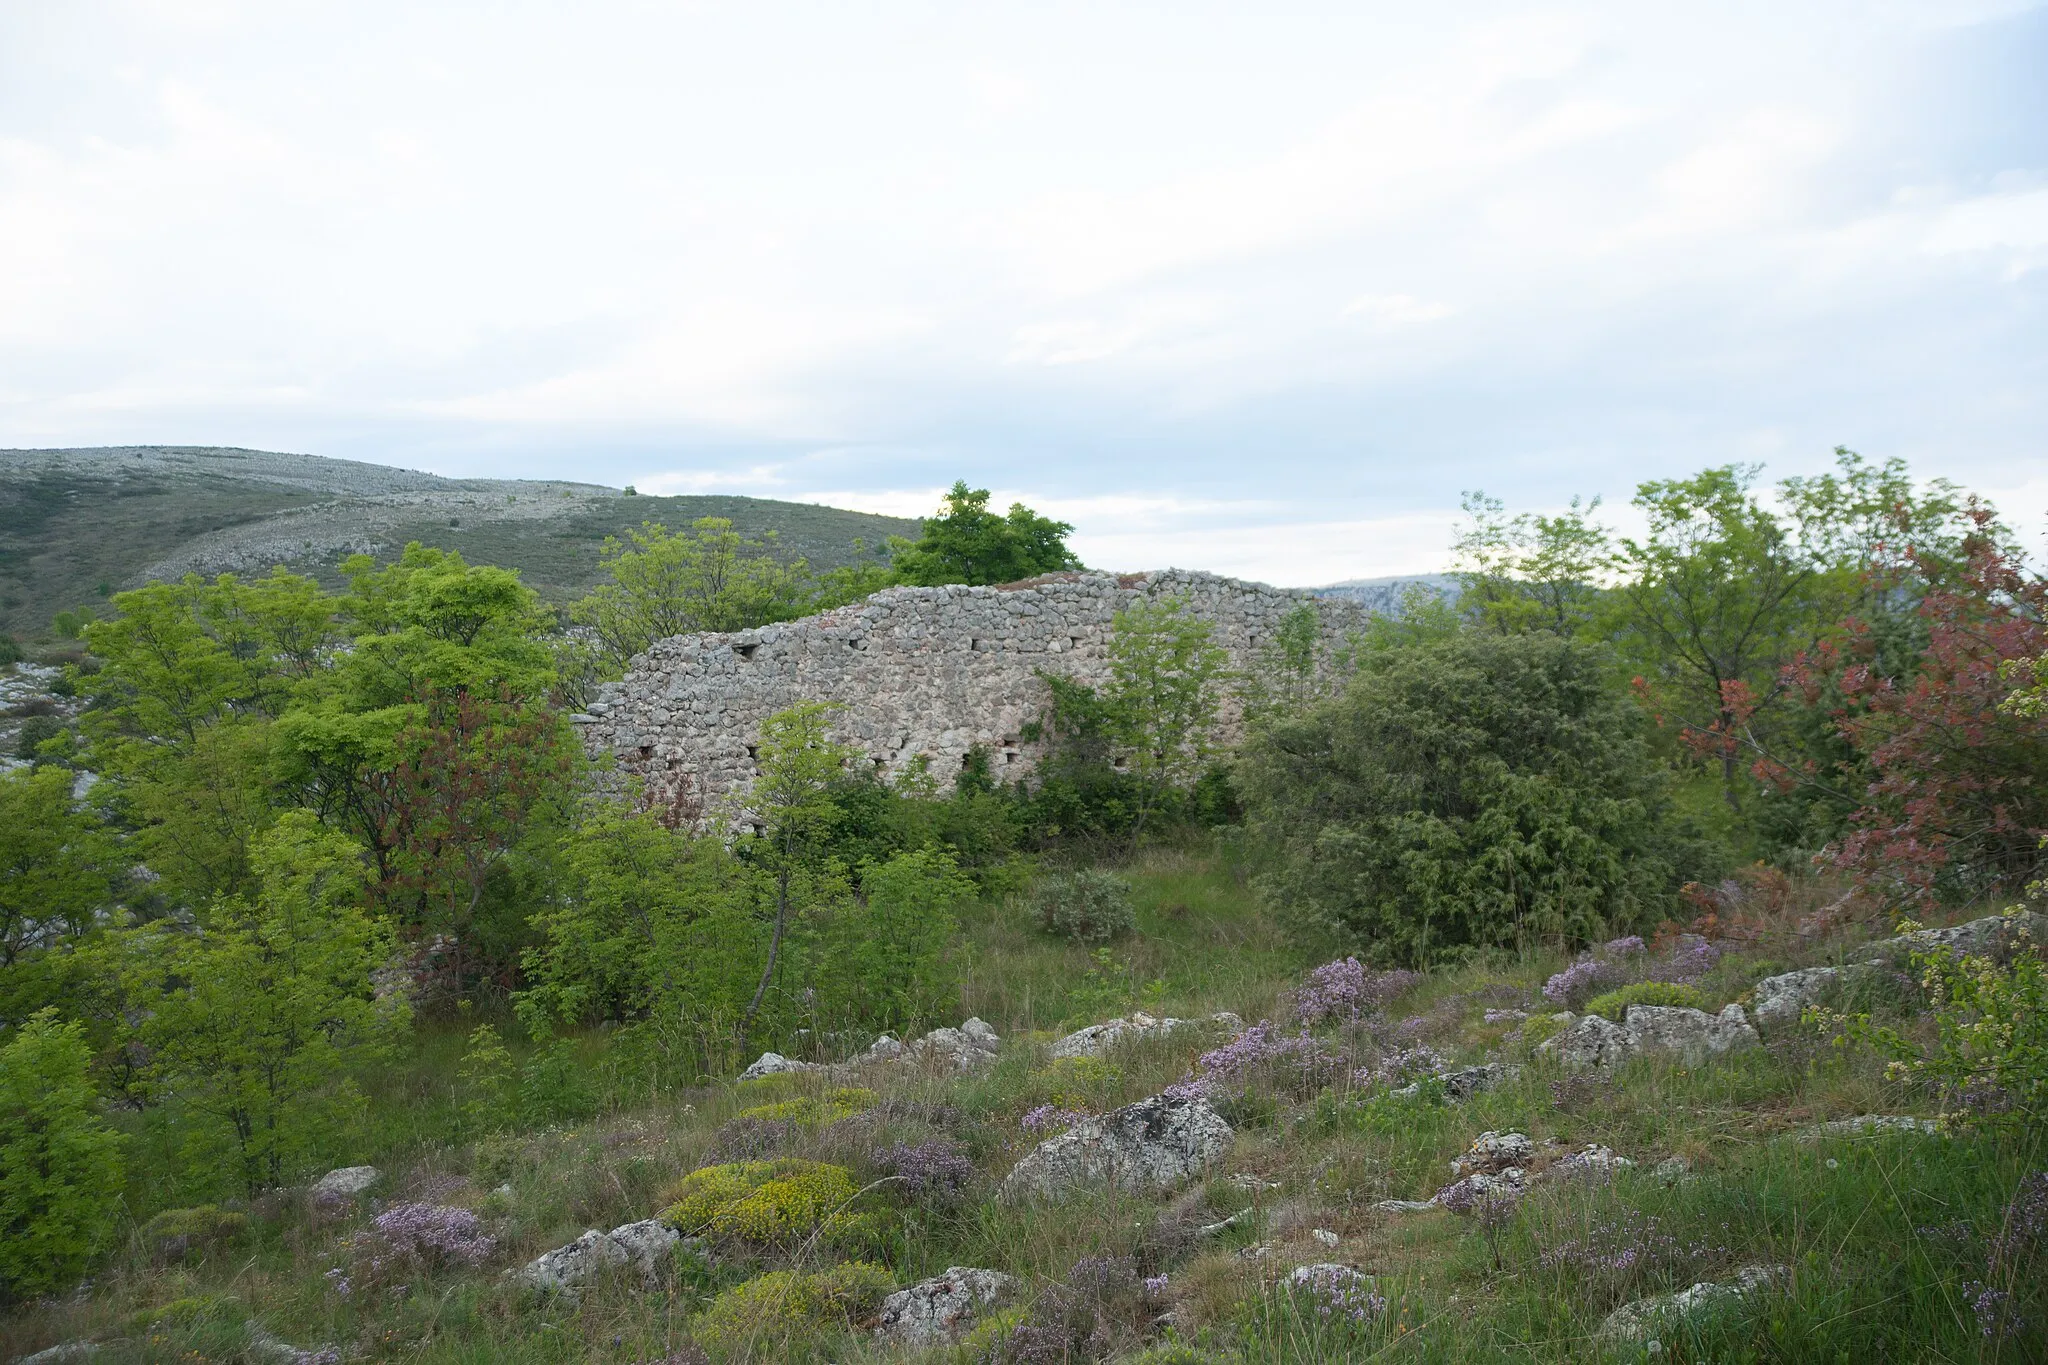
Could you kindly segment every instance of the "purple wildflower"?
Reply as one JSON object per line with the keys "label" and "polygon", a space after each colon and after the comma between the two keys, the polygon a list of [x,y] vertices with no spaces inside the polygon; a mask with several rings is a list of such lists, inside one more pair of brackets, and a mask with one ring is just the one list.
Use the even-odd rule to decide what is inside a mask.
{"label": "purple wildflower", "polygon": [[1161,1275],[1146,1277],[1143,1282],[1144,1291],[1147,1297],[1156,1299],[1163,1296],[1168,1287],[1171,1278],[1167,1275]]}
{"label": "purple wildflower", "polygon": [[1035,1107],[1022,1116],[1020,1124],[1025,1131],[1034,1134],[1051,1134],[1065,1130],[1091,1116],[1084,1111],[1066,1109],[1054,1104],[1048,1103]]}
{"label": "purple wildflower", "polygon": [[435,1204],[401,1203],[378,1215],[363,1240],[369,1270],[375,1272],[398,1260],[423,1263],[428,1266],[476,1266],[488,1259],[496,1247],[496,1239],[486,1234],[482,1220],[471,1210]]}
{"label": "purple wildflower", "polygon": [[1304,1025],[1334,1018],[1356,1019],[1364,1013],[1378,1009],[1421,979],[1417,973],[1401,970],[1370,972],[1353,956],[1324,964],[1312,970],[1303,985],[1291,997],[1294,1013]]}
{"label": "purple wildflower", "polygon": [[1209,1092],[1246,1090],[1254,1076],[1263,1075],[1286,1088],[1312,1090],[1326,1082],[1339,1063],[1320,1040],[1304,1030],[1294,1035],[1284,1034],[1268,1021],[1261,1021],[1243,1032],[1229,1044],[1202,1054],[1198,1061],[1200,1080]]}
{"label": "purple wildflower", "polygon": [[904,1187],[914,1200],[944,1202],[958,1198],[976,1175],[974,1164],[955,1144],[941,1139],[913,1145],[896,1144],[881,1155],[879,1164],[902,1180]]}
{"label": "purple wildflower", "polygon": [[1305,1297],[1322,1323],[1361,1326],[1383,1317],[1388,1307],[1386,1298],[1374,1291],[1366,1277],[1338,1265],[1320,1265],[1305,1268],[1290,1281],[1290,1287],[1298,1296]]}
{"label": "purple wildflower", "polygon": [[2011,1293],[1976,1281],[1968,1281],[1963,1286],[1963,1292],[1968,1298],[1982,1336],[1988,1341],[2018,1334],[2025,1326],[2025,1321],[2016,1310]]}
{"label": "purple wildflower", "polygon": [[1666,1231],[1657,1218],[1626,1209],[1612,1220],[1596,1222],[1582,1238],[1566,1240],[1541,1250],[1538,1262],[1546,1269],[1573,1272],[1588,1278],[1628,1283],[1642,1277],[1688,1271],[1701,1263],[1727,1257],[1728,1249],[1703,1240],[1684,1242]]}
{"label": "purple wildflower", "polygon": [[1720,960],[1722,949],[1716,944],[1700,936],[1687,934],[1681,937],[1665,956],[1663,961],[1652,968],[1652,979],[1683,984],[1693,984],[1706,975]]}

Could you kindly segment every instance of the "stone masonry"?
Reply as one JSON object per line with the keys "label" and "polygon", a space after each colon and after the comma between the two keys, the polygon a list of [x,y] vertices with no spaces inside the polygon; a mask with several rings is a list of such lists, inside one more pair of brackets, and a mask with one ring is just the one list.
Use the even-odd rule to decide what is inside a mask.
{"label": "stone masonry", "polygon": [[[1140,575],[1060,574],[999,587],[892,588],[828,613],[748,631],[677,636],[657,642],[576,719],[592,756],[612,755],[621,774],[640,780],[643,802],[693,826],[735,819],[755,774],[760,721],[802,700],[839,703],[831,729],[889,778],[901,776],[922,756],[935,780],[947,787],[977,746],[987,750],[996,780],[1012,781],[1031,772],[1043,749],[1024,740],[1025,728],[1046,711],[1049,697],[1039,671],[1098,685],[1108,678],[1107,650],[1114,612],[1141,599],[1180,599],[1191,614],[1209,623],[1237,669],[1273,640],[1282,617],[1306,601],[1319,611],[1326,653],[1364,625],[1370,614],[1359,604],[1184,570]],[[1236,698],[1226,687],[1215,740],[1232,744],[1242,727]]]}

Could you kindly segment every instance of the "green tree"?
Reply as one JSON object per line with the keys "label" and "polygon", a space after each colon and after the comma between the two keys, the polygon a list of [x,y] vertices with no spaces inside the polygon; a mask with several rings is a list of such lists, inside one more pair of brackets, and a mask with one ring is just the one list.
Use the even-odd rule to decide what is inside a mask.
{"label": "green tree", "polygon": [[110,873],[118,864],[118,852],[99,821],[75,808],[72,798],[73,773],[51,767],[0,774],[0,969],[12,968],[25,956],[57,941],[58,937],[84,934],[111,894]]}
{"label": "green tree", "polygon": [[513,1059],[494,1026],[480,1023],[471,1033],[457,1070],[462,1087],[461,1109],[465,1126],[471,1133],[481,1134],[493,1131],[510,1119],[516,1107],[517,1081]]}
{"label": "green tree", "polygon": [[989,511],[990,490],[973,490],[960,480],[950,490],[939,515],[925,520],[921,537],[914,542],[902,537],[890,538],[894,571],[901,582],[922,586],[998,584],[1017,581],[1045,573],[1081,568],[1080,560],[1064,544],[1073,526],[1044,517],[1020,503],[1012,505],[1005,517]]}
{"label": "green tree", "polygon": [[828,842],[840,814],[834,796],[848,764],[859,757],[858,751],[831,739],[827,727],[833,704],[804,702],[764,719],[757,748],[760,770],[748,799],[748,813],[761,833],[754,851],[773,884],[773,914],[771,932],[761,976],[742,1018],[742,1026],[750,1025],[760,1010],[776,971],[782,946],[799,898],[818,904],[830,899],[824,889],[836,883]]}
{"label": "green tree", "polygon": [[1115,614],[1109,650],[1110,681],[1105,693],[1139,795],[1131,834],[1134,844],[1147,820],[1176,788],[1190,785],[1213,755],[1211,733],[1217,712],[1227,653],[1213,642],[1211,626],[1188,613],[1180,600],[1139,601]]}
{"label": "green tree", "polygon": [[810,607],[813,578],[805,561],[784,562],[776,557],[773,536],[757,540],[740,535],[727,518],[706,517],[696,520],[687,534],[671,534],[665,525],[648,521],[622,539],[606,538],[600,562],[612,579],[570,607],[570,618],[596,634],[604,676],[621,676],[628,660],[661,639],[688,633],[739,630],[797,616]]}
{"label": "green tree", "polygon": [[92,1256],[106,1244],[120,1201],[125,1176],[119,1136],[100,1115],[88,1071],[92,1055],[78,1023],[59,1023],[54,1009],[44,1009],[28,1020],[0,1050],[0,1286],[12,1298],[61,1288],[81,1275]]}
{"label": "green tree", "polygon": [[1313,603],[1304,602],[1291,609],[1279,622],[1273,639],[1258,648],[1239,683],[1240,702],[1246,723],[1254,726],[1274,718],[1295,714],[1326,692],[1340,660],[1329,657],[1332,652],[1325,647],[1320,614]]}
{"label": "green tree", "polygon": [[125,992],[138,1020],[133,1033],[146,1052],[144,1091],[168,1108],[191,1170],[224,1160],[247,1192],[280,1183],[321,1153],[362,1102],[350,1073],[384,1057],[409,1014],[402,996],[375,997],[369,975],[387,954],[389,939],[362,910],[363,882],[359,848],[306,812],[289,812],[257,841],[252,853],[260,890],[253,902],[234,897],[213,905],[193,927],[168,918],[116,932],[113,949]]}
{"label": "green tree", "polygon": [[1474,489],[1464,494],[1463,509],[1472,523],[1454,542],[1455,573],[1463,588],[1459,607],[1484,628],[1507,633],[1544,629],[1562,635],[1583,634],[1593,625],[1602,582],[1617,562],[1608,531],[1593,518],[1601,503],[1598,497],[1585,504],[1575,495],[1566,511],[1551,516],[1525,513],[1509,518],[1501,502]]}
{"label": "green tree", "polygon": [[957,927],[957,909],[974,897],[974,883],[961,873],[951,852],[937,846],[896,853],[882,863],[865,863],[859,871],[860,892],[832,917],[817,948],[816,990],[819,1014],[832,1024],[860,1024],[899,1031],[938,1015],[949,1002],[944,952]]}
{"label": "green tree", "polygon": [[1253,734],[1235,771],[1250,825],[1276,857],[1260,891],[1295,923],[1381,961],[1420,963],[1479,947],[1582,941],[1652,919],[1668,904],[1694,857],[1667,820],[1663,774],[1641,737],[1642,717],[1617,688],[1599,651],[1549,634],[1468,633],[1375,656],[1339,696]]}

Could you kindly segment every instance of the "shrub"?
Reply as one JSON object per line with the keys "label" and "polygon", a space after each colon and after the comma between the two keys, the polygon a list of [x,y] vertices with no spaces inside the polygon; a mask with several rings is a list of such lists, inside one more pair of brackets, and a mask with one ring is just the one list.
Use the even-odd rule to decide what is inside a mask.
{"label": "shrub", "polygon": [[1127,883],[1121,877],[1096,869],[1089,869],[1046,877],[1034,891],[1034,909],[1044,931],[1077,943],[1105,942],[1125,935],[1135,930],[1136,918]]}
{"label": "shrub", "polygon": [[736,1121],[788,1123],[806,1127],[828,1125],[872,1108],[878,1099],[874,1091],[864,1088],[846,1087],[833,1090],[823,1097],[802,1097],[751,1107],[734,1116]]}
{"label": "shrub", "polygon": [[975,1179],[977,1171],[970,1158],[954,1143],[940,1139],[913,1145],[898,1144],[878,1155],[877,1164],[899,1180],[906,1195],[915,1202],[942,1204],[956,1202]]}
{"label": "shrub", "polygon": [[707,1344],[724,1351],[746,1349],[757,1359],[782,1358],[776,1347],[791,1338],[809,1336],[830,1328],[862,1322],[875,1314],[883,1298],[896,1287],[889,1271],[868,1262],[846,1262],[811,1275],[788,1271],[772,1271],[721,1293],[697,1318],[694,1335]]}
{"label": "shrub", "polygon": [[203,1253],[240,1239],[248,1230],[248,1217],[242,1212],[223,1210],[216,1205],[209,1204],[188,1208],[164,1211],[149,1219],[138,1234],[153,1261],[168,1262],[183,1259],[196,1252]]}
{"label": "shrub", "polygon": [[0,1288],[17,1295],[57,1288],[81,1275],[90,1257],[104,1244],[121,1196],[124,1176],[119,1137],[96,1112],[94,1089],[88,1076],[90,1051],[78,1023],[58,1024],[53,1008],[33,1015],[0,1052]]}
{"label": "shrub", "polygon": [[1379,654],[1338,696],[1253,733],[1237,770],[1250,826],[1277,857],[1258,885],[1263,896],[1307,934],[1357,942],[1382,961],[1415,965],[1484,947],[1602,937],[1611,927],[1650,920],[1700,860],[1674,830],[1667,800],[1667,777],[1642,738],[1643,719],[1596,650],[1558,638],[1461,635]]}
{"label": "shrub", "polygon": [[520,1083],[520,1106],[528,1119],[538,1122],[562,1122],[587,1118],[597,1112],[597,1095],[586,1068],[578,1056],[575,1040],[566,1037],[556,1039],[534,1055],[524,1068]]}
{"label": "shrub", "polygon": [[[448,1206],[414,1202],[397,1204],[377,1216],[369,1228],[355,1239],[355,1275],[379,1280],[391,1272],[407,1273],[475,1267],[487,1261],[497,1248],[497,1239],[487,1233],[482,1219],[470,1210]],[[334,1277],[335,1288],[346,1296],[352,1276],[345,1274]]]}
{"label": "shrub", "polygon": [[705,1233],[771,1246],[791,1244],[830,1221],[851,1225],[844,1212],[860,1191],[850,1171],[836,1165],[793,1159],[741,1162],[700,1168],[682,1179],[666,1194],[664,1219],[685,1235]]}
{"label": "shrub", "polygon": [[1682,984],[1644,980],[1601,995],[1588,1002],[1587,1012],[1601,1015],[1615,1022],[1622,1022],[1629,1005],[1673,1006],[1700,1009],[1706,1008],[1706,999],[1698,989]]}

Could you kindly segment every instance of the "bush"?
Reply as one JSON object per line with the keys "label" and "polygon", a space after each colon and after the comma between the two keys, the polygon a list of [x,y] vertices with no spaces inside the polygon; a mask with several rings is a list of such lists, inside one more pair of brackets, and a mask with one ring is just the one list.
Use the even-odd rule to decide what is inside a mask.
{"label": "bush", "polygon": [[196,1252],[202,1254],[241,1238],[248,1230],[248,1217],[240,1212],[220,1209],[217,1205],[209,1204],[161,1212],[147,1221],[138,1234],[152,1260],[163,1263],[185,1259]]}
{"label": "bush", "polygon": [[1587,1012],[1600,1015],[1617,1023],[1623,1020],[1629,1005],[1675,1006],[1702,1009],[1706,1008],[1706,998],[1695,988],[1681,984],[1653,981],[1641,981],[1598,996],[1587,1003]]}
{"label": "bush", "polygon": [[1647,922],[1664,908],[1688,875],[1711,861],[1678,833],[1669,814],[1665,774],[1643,739],[1644,720],[1596,650],[1560,638],[1460,635],[1374,655],[1341,695],[1254,732],[1237,770],[1249,825],[1275,857],[1260,893],[1310,936],[1357,944],[1376,960],[1414,964],[1462,956],[1477,948],[1602,939],[1613,927]]}
{"label": "bush", "polygon": [[736,1120],[789,1123],[807,1127],[827,1125],[872,1108],[878,1100],[874,1091],[856,1087],[834,1089],[823,1097],[800,1097],[745,1109],[735,1116]]}
{"label": "bush", "polygon": [[1114,875],[1094,868],[1047,877],[1033,890],[1034,911],[1042,927],[1049,933],[1076,943],[1099,943],[1123,936],[1135,930],[1136,918],[1127,882]]}
{"label": "bush", "polygon": [[88,1070],[91,1058],[79,1023],[58,1024],[53,1008],[32,1016],[0,1052],[0,1288],[15,1296],[57,1288],[77,1278],[106,1239],[121,1197],[124,1176],[119,1137],[98,1114]]}
{"label": "bush", "polygon": [[663,1218],[685,1236],[706,1233],[769,1246],[788,1245],[808,1235],[828,1221],[849,1225],[854,1221],[844,1212],[860,1192],[851,1172],[840,1166],[794,1159],[711,1165],[688,1174],[665,1194]]}
{"label": "bush", "polygon": [[597,1112],[597,1093],[587,1070],[578,1056],[575,1040],[559,1037],[534,1055],[523,1069],[520,1085],[520,1105],[527,1119],[538,1122],[562,1122],[587,1118]]}
{"label": "bush", "polygon": [[694,1335],[717,1350],[749,1349],[754,1359],[783,1359],[786,1353],[776,1348],[791,1338],[809,1336],[823,1330],[865,1321],[877,1312],[882,1299],[895,1288],[893,1277],[880,1266],[858,1261],[839,1264],[814,1275],[775,1270],[737,1286],[718,1296],[697,1318]]}

